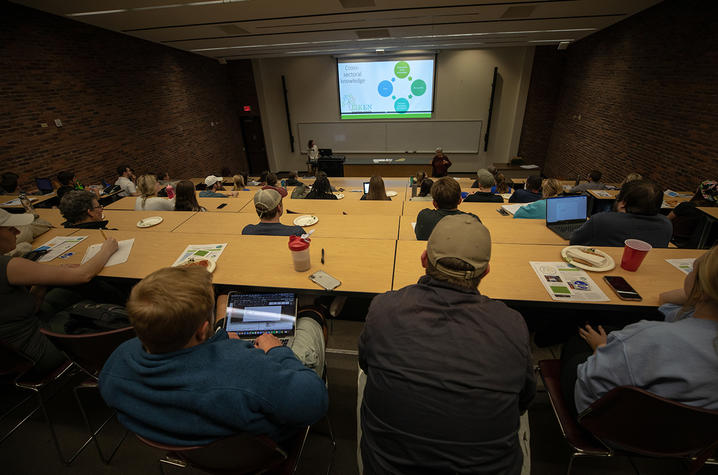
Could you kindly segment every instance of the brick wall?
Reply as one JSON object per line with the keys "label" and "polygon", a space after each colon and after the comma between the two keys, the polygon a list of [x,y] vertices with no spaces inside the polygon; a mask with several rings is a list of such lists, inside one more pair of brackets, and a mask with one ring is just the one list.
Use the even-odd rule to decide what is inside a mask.
{"label": "brick wall", "polygon": [[[603,171],[606,181],[621,181],[628,172],[638,172],[655,180],[664,187],[693,190],[701,179],[718,177],[718,34],[718,3],[711,0],[669,0],[569,46],[544,168],[546,175],[569,177],[597,168]],[[530,128],[522,134],[521,149],[540,158],[540,147],[528,140],[534,134],[546,136],[545,128],[528,117],[523,126]],[[549,102],[553,91],[549,88],[530,90],[544,98],[529,98],[534,102]],[[543,60],[550,65],[556,60],[550,56]],[[540,145],[542,140],[531,139]]]}
{"label": "brick wall", "polygon": [[[101,179],[114,182],[116,165],[127,162],[139,173],[167,170],[172,177],[191,177],[217,173],[226,165],[234,171],[247,168],[242,146],[236,103],[225,66],[206,58],[8,3],[2,1],[0,8],[0,99],[3,113],[0,117],[0,171],[14,171],[21,175],[21,184],[31,188],[35,177],[52,177],[63,169],[74,169],[82,183],[97,183]],[[53,124],[59,118],[64,126],[59,128]]]}

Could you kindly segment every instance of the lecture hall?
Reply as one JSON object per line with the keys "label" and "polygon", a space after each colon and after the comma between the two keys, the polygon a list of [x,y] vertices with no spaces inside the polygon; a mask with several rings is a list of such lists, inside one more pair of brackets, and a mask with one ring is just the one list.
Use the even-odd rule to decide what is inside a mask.
{"label": "lecture hall", "polygon": [[125,0],[103,1],[3,0],[0,4],[0,302],[0,472],[11,474],[213,473],[326,475],[463,474],[508,475],[718,473],[718,3],[713,0],[201,0]]}

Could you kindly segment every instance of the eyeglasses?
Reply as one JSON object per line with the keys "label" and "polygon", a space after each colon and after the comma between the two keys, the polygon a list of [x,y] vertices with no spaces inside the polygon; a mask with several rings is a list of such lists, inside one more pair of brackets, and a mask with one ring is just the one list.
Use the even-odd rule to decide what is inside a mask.
{"label": "eyeglasses", "polygon": [[95,207],[94,205],[91,209],[95,210],[96,209],[102,209],[104,208],[103,205],[99,205]]}

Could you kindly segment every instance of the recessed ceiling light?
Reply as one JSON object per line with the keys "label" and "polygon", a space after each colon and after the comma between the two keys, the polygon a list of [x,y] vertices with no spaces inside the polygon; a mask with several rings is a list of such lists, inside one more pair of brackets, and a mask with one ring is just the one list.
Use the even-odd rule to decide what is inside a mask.
{"label": "recessed ceiling light", "polygon": [[121,9],[72,13],[65,15],[71,17],[89,16],[111,14],[138,11],[143,11],[159,9],[164,9],[191,6],[201,6],[225,4],[236,3],[247,1],[248,0],[204,0],[206,1],[201,1],[182,3],[159,5],[155,5],[143,7],[136,7],[125,9]]}

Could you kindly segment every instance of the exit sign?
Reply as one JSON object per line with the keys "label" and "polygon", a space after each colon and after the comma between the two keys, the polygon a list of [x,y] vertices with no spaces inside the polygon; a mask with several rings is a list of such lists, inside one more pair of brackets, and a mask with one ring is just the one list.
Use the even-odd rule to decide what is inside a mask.
{"label": "exit sign", "polygon": [[246,112],[250,112],[251,110],[251,106],[249,105],[244,105],[243,107],[243,111]]}

